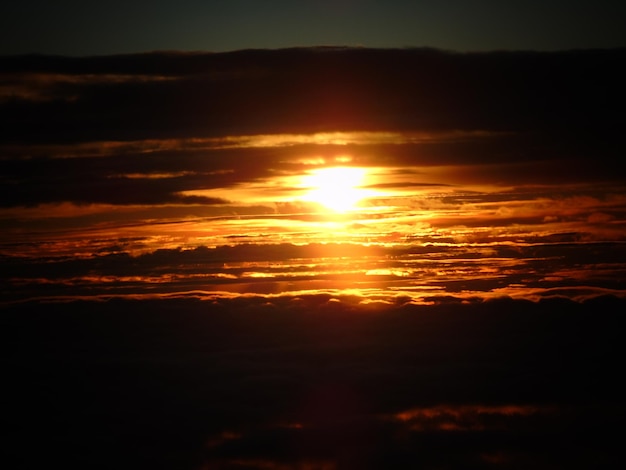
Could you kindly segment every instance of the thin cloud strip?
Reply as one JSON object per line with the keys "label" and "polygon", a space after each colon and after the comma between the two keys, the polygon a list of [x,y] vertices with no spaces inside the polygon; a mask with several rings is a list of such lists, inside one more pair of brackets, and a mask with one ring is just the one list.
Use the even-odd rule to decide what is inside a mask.
{"label": "thin cloud strip", "polygon": [[367,297],[376,291],[385,296],[402,294],[423,300],[441,295],[486,298],[512,294],[517,298],[535,298],[539,295],[561,295],[579,298],[585,288],[598,295],[607,292],[620,296],[626,291],[622,276],[626,271],[626,252],[623,243],[595,243],[582,244],[486,245],[480,246],[430,245],[422,246],[400,245],[318,244],[296,245],[243,244],[213,248],[201,247],[193,249],[163,249],[138,256],[131,256],[123,252],[71,259],[64,256],[26,259],[22,257],[2,257],[7,270],[4,280],[13,290],[5,292],[6,298],[21,301],[46,292],[53,297],[92,295],[96,297],[106,295],[117,296],[153,294],[168,295],[189,291],[221,291],[237,293],[282,293],[294,295],[297,291],[351,290]]}

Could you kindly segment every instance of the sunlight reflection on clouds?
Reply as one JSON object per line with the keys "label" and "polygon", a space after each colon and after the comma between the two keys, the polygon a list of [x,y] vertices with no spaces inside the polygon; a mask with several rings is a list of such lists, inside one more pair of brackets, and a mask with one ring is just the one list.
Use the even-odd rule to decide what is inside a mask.
{"label": "sunlight reflection on clouds", "polygon": [[[493,171],[497,165],[476,163],[466,175],[456,158],[436,163],[420,157],[426,146],[492,139],[491,133],[441,133],[340,132],[305,135],[267,135],[108,145],[101,158],[109,172],[97,176],[85,160],[92,160],[87,144],[63,147],[62,156],[74,158],[74,165],[101,193],[87,203],[88,183],[68,179],[67,201],[1,209],[0,215],[7,230],[0,237],[0,248],[7,266],[15,266],[3,276],[14,288],[10,298],[26,299],[44,284],[50,296],[174,294],[181,291],[273,294],[356,289],[366,297],[377,290],[386,295],[406,294],[420,300],[443,293],[461,297],[505,295],[536,297],[536,293],[566,286],[578,286],[620,293],[626,262],[626,196],[620,183],[518,184],[519,175]],[[123,191],[148,191],[139,205]],[[22,163],[44,173],[45,160]],[[237,162],[215,158],[224,151]],[[118,191],[124,199],[111,199],[109,191]],[[178,152],[183,160],[171,160],[171,152]],[[52,173],[49,178],[63,180],[65,175]],[[360,177],[351,183],[347,171]],[[197,152],[218,151],[208,156]]]}

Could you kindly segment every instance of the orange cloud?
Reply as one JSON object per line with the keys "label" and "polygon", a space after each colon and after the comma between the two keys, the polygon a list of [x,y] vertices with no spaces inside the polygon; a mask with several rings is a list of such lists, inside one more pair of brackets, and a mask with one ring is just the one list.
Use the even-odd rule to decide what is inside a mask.
{"label": "orange cloud", "polygon": [[519,417],[525,417],[540,414],[554,413],[553,407],[527,405],[440,405],[435,407],[421,408],[414,408],[395,414],[392,418],[407,424],[412,431],[430,431],[435,430],[448,432],[453,431],[475,431],[494,430],[507,427],[511,424],[506,421]]}

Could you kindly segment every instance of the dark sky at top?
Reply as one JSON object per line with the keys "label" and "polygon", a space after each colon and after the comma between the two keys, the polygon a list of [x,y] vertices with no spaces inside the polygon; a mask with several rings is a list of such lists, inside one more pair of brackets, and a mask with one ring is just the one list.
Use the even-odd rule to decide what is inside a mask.
{"label": "dark sky at top", "polygon": [[626,43],[623,22],[626,12],[626,3],[615,0],[578,1],[556,0],[478,0],[474,1],[342,0],[295,1],[281,0],[258,1],[250,0],[211,1],[185,0],[174,2],[125,1],[89,2],[74,0],[30,0],[4,5],[0,17],[0,54],[38,53],[68,55],[97,55],[164,50],[192,50],[225,51],[249,48],[276,48],[321,45],[341,45],[375,47],[432,47],[464,51],[504,49],[547,50],[624,47]]}

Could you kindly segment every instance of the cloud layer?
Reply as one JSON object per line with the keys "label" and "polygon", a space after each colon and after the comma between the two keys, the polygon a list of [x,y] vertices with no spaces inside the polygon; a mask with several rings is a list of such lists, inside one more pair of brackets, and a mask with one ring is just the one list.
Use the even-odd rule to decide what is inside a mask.
{"label": "cloud layer", "polygon": [[551,298],[537,303],[507,299],[476,303],[442,303],[431,307],[399,302],[385,307],[359,304],[357,299],[338,299],[322,294],[294,299],[241,296],[204,302],[192,299],[26,304],[1,309],[2,358],[8,407],[2,420],[12,429],[5,442],[10,455],[31,466],[54,459],[76,468],[81,466],[134,468],[154,465],[160,468],[387,468],[391,465],[457,468],[518,468],[531,463],[545,469],[565,464],[570,468],[588,468],[600,462],[617,465],[623,461],[617,424],[624,418],[624,387],[619,375],[623,356],[624,300],[606,296],[581,303]]}
{"label": "cloud layer", "polygon": [[624,102],[622,62],[625,50],[554,52],[556,53],[506,52],[463,54],[424,49],[388,50],[325,48],[271,50],[255,50],[216,54],[163,53],[85,58],[21,56],[3,58],[2,88],[3,102],[2,141],[136,140],[193,136],[349,130],[414,129],[483,129],[579,132],[579,140],[594,139],[596,133],[615,130]]}

